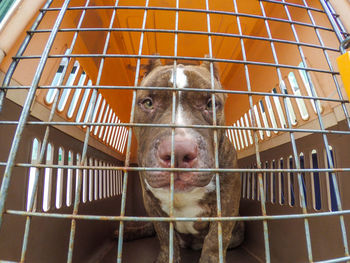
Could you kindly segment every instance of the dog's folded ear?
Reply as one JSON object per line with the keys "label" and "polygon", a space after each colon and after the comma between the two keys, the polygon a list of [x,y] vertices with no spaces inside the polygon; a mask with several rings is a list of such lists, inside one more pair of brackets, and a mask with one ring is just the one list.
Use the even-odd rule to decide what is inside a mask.
{"label": "dog's folded ear", "polygon": [[[212,62],[205,60],[207,61],[203,61],[200,65],[202,67],[206,68],[209,72],[211,71],[210,66],[211,62],[213,65],[213,72],[214,76],[216,79],[216,80],[220,81],[219,72],[218,66],[216,62]],[[208,54],[207,56],[206,54],[205,58],[209,58]]]}
{"label": "dog's folded ear", "polygon": [[[151,58],[153,59],[149,59],[148,64],[144,65],[142,65],[142,69],[146,70],[145,71],[144,76],[146,76],[153,70],[157,67],[162,66],[161,60],[158,58]],[[158,54],[153,54],[156,55],[160,55]]]}

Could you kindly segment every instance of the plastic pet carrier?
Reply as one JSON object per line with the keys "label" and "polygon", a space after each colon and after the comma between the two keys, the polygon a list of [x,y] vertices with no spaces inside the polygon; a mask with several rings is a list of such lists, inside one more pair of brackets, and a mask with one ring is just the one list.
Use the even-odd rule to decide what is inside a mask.
{"label": "plastic pet carrier", "polygon": [[[213,221],[232,220],[245,222],[245,239],[241,246],[227,252],[226,262],[349,262],[350,207],[350,128],[348,91],[350,87],[349,19],[350,2],[338,0],[71,0],[2,0],[0,4],[0,184],[0,262],[154,262],[160,248],[156,236],[130,241],[123,240],[129,224],[136,222],[167,221],[170,227],[179,220],[198,221]],[[136,159],[136,144],[132,128],[142,124],[134,122],[135,93],[139,88],[148,60],[156,58],[168,65],[216,63],[227,100],[225,109],[226,125],[207,127],[215,130],[223,129],[238,154],[238,167],[225,172],[238,172],[242,180],[240,217],[190,218],[148,217],[143,206],[138,172],[153,167],[138,167]],[[201,252],[182,248],[182,262],[197,262]],[[216,176],[224,170],[212,168]],[[170,122],[167,129],[176,129]],[[171,253],[168,262],[174,262]],[[225,262],[221,253],[220,261]]]}

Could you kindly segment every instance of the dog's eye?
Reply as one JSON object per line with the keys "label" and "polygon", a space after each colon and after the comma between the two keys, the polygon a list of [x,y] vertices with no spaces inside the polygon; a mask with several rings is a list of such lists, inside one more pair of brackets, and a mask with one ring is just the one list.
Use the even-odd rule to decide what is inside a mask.
{"label": "dog's eye", "polygon": [[[211,98],[209,98],[207,103],[206,108],[208,111],[212,111],[213,109],[213,103]],[[220,105],[220,104],[216,99],[215,104],[215,108],[218,109],[219,109]]]}
{"label": "dog's eye", "polygon": [[151,98],[147,98],[143,99],[140,103],[145,109],[149,110],[153,109],[153,102]]}

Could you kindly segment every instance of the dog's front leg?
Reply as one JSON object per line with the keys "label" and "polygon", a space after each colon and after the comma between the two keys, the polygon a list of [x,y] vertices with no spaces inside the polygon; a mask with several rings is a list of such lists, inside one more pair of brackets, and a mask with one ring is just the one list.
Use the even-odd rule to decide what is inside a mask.
{"label": "dog's front leg", "polygon": [[[157,222],[153,222],[154,227],[158,237],[160,245],[160,251],[155,263],[169,263],[169,222]],[[154,217],[166,217],[167,215],[160,207],[159,202],[155,198],[150,192],[145,190],[144,183],[141,178],[141,183],[143,191],[143,197],[145,208],[149,216]],[[180,250],[178,241],[174,231],[173,246],[173,262],[178,263],[180,262]]]}
{"label": "dog's front leg", "polygon": [[[154,222],[155,229],[160,243],[160,250],[159,254],[155,263],[166,263],[170,262],[169,259],[169,250],[170,246],[169,241],[169,223],[165,222]],[[180,262],[180,251],[178,241],[174,231],[173,246],[173,262],[178,263]]]}
{"label": "dog's front leg", "polygon": [[[234,216],[238,216],[240,197],[241,181],[239,174],[224,174],[220,177],[221,187],[221,211],[223,217]],[[200,263],[215,263],[219,262],[219,253],[218,222],[211,222],[207,236],[205,237],[200,260]],[[233,230],[236,224],[236,221],[224,221],[219,224],[221,224],[222,232],[221,237],[222,235],[223,262],[226,262],[226,251],[230,244]],[[212,211],[212,215],[216,215],[217,211],[217,207],[214,204]]]}
{"label": "dog's front leg", "polygon": [[[211,222],[209,232],[205,238],[199,263],[215,263],[219,262],[219,257],[218,226],[218,222]],[[233,228],[234,228],[236,222],[223,222],[221,223],[222,231],[223,253],[223,262],[226,262],[226,251],[229,245]]]}

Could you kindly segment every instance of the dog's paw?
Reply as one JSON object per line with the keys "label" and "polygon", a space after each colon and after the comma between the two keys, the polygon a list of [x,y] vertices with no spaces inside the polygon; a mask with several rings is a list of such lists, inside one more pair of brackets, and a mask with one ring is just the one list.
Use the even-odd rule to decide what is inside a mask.
{"label": "dog's paw", "polygon": [[[219,258],[218,255],[214,255],[212,254],[210,255],[202,255],[199,261],[199,263],[215,263],[219,262]],[[224,258],[223,262],[225,263],[226,261]]]}
{"label": "dog's paw", "polygon": [[232,235],[228,249],[233,249],[239,246],[243,243],[244,239],[245,229],[245,225],[243,221],[238,221],[235,226],[234,231],[233,229]]}
{"label": "dog's paw", "polygon": [[[148,237],[152,237],[156,234],[154,228],[153,223],[149,222],[125,222],[124,225],[123,240],[126,241],[131,241]],[[119,229],[116,229],[114,233],[114,237],[117,241],[119,237]]]}
{"label": "dog's paw", "polygon": [[[170,262],[169,260],[169,256],[168,253],[164,253],[160,252],[157,258],[154,262],[155,263],[166,263]],[[173,262],[176,263],[180,263],[180,257],[178,256],[174,256],[174,258]]]}
{"label": "dog's paw", "polygon": [[[199,263],[215,263],[219,262],[219,258],[215,256],[211,255],[209,257],[209,255],[207,256],[201,256],[200,260],[199,258]],[[224,262],[226,262],[225,259]]]}

